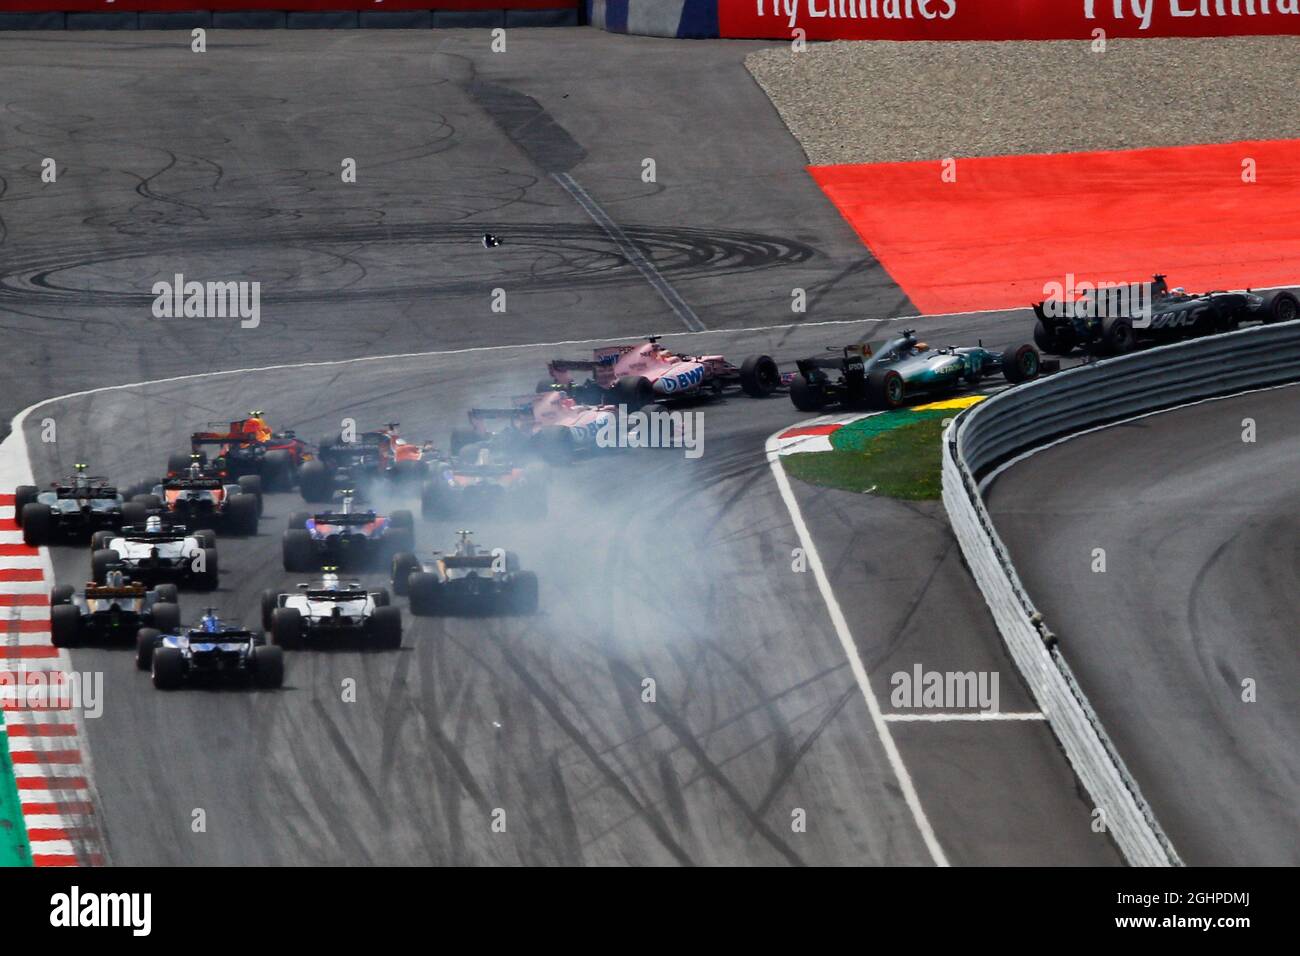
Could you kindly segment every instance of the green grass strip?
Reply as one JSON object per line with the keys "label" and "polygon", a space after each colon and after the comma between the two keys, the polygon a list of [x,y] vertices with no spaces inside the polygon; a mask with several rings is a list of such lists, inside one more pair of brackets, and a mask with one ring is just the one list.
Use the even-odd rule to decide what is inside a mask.
{"label": "green grass strip", "polygon": [[[6,734],[0,734],[0,867],[32,866],[31,851],[24,820]],[[0,728],[4,725],[3,711],[0,711]]]}
{"label": "green grass strip", "polygon": [[[953,417],[953,409],[909,414],[907,423],[892,422],[886,427],[877,427],[872,435],[868,429],[859,430],[869,436],[859,444],[856,437],[847,443],[849,450],[840,450],[835,439],[851,426],[839,430],[832,439],[838,450],[788,455],[782,459],[788,475],[818,485],[859,493],[868,492],[905,500],[935,500],[941,497],[941,441],[944,420]],[[891,419],[894,415],[879,415],[854,424],[864,424],[880,419]]]}

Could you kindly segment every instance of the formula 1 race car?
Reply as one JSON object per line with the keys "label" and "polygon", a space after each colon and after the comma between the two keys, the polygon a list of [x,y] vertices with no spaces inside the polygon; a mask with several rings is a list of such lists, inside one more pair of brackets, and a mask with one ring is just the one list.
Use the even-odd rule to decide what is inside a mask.
{"label": "formula 1 race car", "polygon": [[[559,389],[578,401],[592,405],[625,405],[633,412],[647,404],[717,395],[728,387],[738,387],[750,397],[767,397],[781,385],[781,378],[774,360],[767,355],[750,356],[737,368],[720,355],[690,356],[676,353],[659,344],[659,336],[649,336],[644,344],[611,346],[595,349],[592,360],[554,359],[548,365],[549,378],[538,385],[538,392]],[[573,371],[588,371],[591,377],[582,382],[575,382]]]}
{"label": "formula 1 race car", "polygon": [[1168,289],[1165,275],[1157,274],[1149,287],[1148,300],[1140,312],[1133,300],[1142,296],[1129,294],[1136,286],[1089,288],[1074,301],[1049,300],[1033,304],[1035,316],[1034,341],[1045,354],[1066,355],[1079,348],[1096,355],[1123,354],[1139,347],[1235,330],[1242,322],[1285,322],[1300,317],[1300,300],[1291,292],[1216,291],[1204,293],[1187,293],[1183,288]]}
{"label": "formula 1 race car", "polygon": [[358,582],[342,582],[334,568],[326,568],[320,581],[298,584],[299,593],[279,593],[274,590],[264,591],[262,597],[263,628],[271,633],[273,644],[287,650],[326,644],[332,646],[347,642],[359,642],[379,649],[397,649],[401,647],[402,626],[400,609],[389,605],[388,590],[368,591]]}
{"label": "formula 1 race car", "polygon": [[284,570],[292,572],[308,572],[331,566],[353,569],[384,564],[396,553],[411,550],[414,546],[414,520],[410,511],[396,510],[386,517],[370,509],[357,511],[355,494],[349,490],[342,492],[341,510],[314,513],[296,512],[292,514],[282,540]]}
{"label": "formula 1 race car", "polygon": [[57,647],[73,647],[85,642],[110,643],[133,639],[140,628],[146,626],[166,630],[179,626],[180,616],[175,585],[163,584],[148,590],[142,583],[128,583],[121,572],[109,572],[106,584],[88,583],[79,594],[71,585],[59,585],[52,590],[50,598],[50,626],[52,643]]}
{"label": "formula 1 race car", "polygon": [[277,688],[283,685],[284,671],[283,651],[278,647],[268,644],[262,634],[224,622],[210,607],[196,627],[167,629],[143,628],[137,632],[136,662],[138,669],[151,671],[154,687],[163,690],[177,689],[188,681],[217,680],[249,681],[261,688]]}
{"label": "formula 1 race car", "polygon": [[252,410],[248,418],[222,423],[210,423],[208,430],[194,432],[191,436],[191,452],[172,455],[168,461],[168,477],[176,477],[187,473],[191,458],[197,455],[207,474],[243,484],[243,478],[257,478],[259,498],[261,485],[270,490],[290,490],[296,483],[300,467],[313,457],[306,442],[298,439],[292,430],[274,432],[267,423],[261,410]]}
{"label": "formula 1 race car", "polygon": [[315,459],[304,464],[299,473],[299,484],[304,500],[311,502],[329,502],[337,489],[364,487],[380,479],[414,483],[420,482],[427,473],[426,456],[433,457],[433,446],[428,442],[416,444],[399,437],[396,430],[399,424],[393,421],[380,429],[362,433],[352,441],[345,441],[342,434],[321,440]]}
{"label": "formula 1 race car", "polygon": [[579,453],[595,450],[602,430],[613,431],[617,424],[617,409],[611,405],[585,406],[559,390],[516,398],[512,407],[471,409],[469,413],[470,428],[454,428],[451,435],[451,454],[457,457],[469,445],[485,444],[496,454],[511,457],[535,455],[552,462],[569,462]]}
{"label": "formula 1 race car", "polygon": [[538,579],[534,572],[520,570],[517,555],[502,549],[487,550],[478,548],[471,540],[471,531],[458,531],[455,551],[450,554],[434,553],[432,562],[423,562],[413,553],[396,554],[392,561],[392,586],[396,594],[408,595],[412,615],[429,616],[446,614],[501,613],[531,614],[538,608]]}
{"label": "formula 1 race car", "polygon": [[521,518],[542,517],[547,513],[548,487],[543,467],[535,463],[524,465],[494,452],[488,444],[479,443],[462,447],[458,457],[441,461],[431,466],[431,474],[422,487],[421,500],[422,516],[429,519],[440,519],[458,516],[508,513]]}
{"label": "formula 1 race car", "polygon": [[1000,370],[1007,381],[1014,384],[1036,378],[1045,367],[1033,345],[1012,346],[1000,354],[978,347],[933,349],[917,339],[914,330],[905,330],[900,337],[888,341],[876,351],[870,345],[857,345],[830,350],[841,354],[828,358],[816,357],[797,361],[798,373],[790,380],[791,400],[800,411],[817,412],[834,405],[887,409],[899,407],[910,395],[918,393],[946,393],[976,387],[983,376]]}
{"label": "formula 1 race car", "polygon": [[105,584],[111,572],[120,571],[129,581],[147,584],[166,583],[191,585],[210,591],[218,586],[218,563],[215,534],[210,530],[189,531],[182,525],[165,525],[159,515],[150,515],[143,526],[125,526],[117,533],[106,531],[96,533],[92,538],[92,580],[98,584]]}
{"label": "formula 1 race car", "polygon": [[24,543],[33,548],[61,539],[79,538],[83,540],[96,531],[120,528],[124,522],[123,511],[125,502],[122,494],[105,478],[85,475],[87,467],[83,462],[74,465],[74,473],[62,482],[51,483],[50,490],[42,491],[35,486],[26,485],[15,488],[14,507],[15,521],[22,530]]}
{"label": "formula 1 race car", "polygon": [[128,520],[135,524],[140,524],[140,515],[161,512],[170,520],[188,525],[218,528],[228,534],[252,536],[257,534],[261,505],[261,480],[255,476],[244,476],[233,484],[224,478],[204,473],[204,466],[197,461],[192,461],[186,475],[165,478],[149,492],[134,495],[125,510]]}

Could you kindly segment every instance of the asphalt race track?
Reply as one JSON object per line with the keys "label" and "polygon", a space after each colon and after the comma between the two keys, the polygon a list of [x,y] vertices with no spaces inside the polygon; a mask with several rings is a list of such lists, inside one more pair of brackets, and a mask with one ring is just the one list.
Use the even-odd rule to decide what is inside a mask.
{"label": "asphalt race track", "polygon": [[[824,346],[880,337],[914,310],[803,171],[802,154],[740,62],[754,44],[636,40],[589,30],[516,31],[498,56],[479,32],[214,34],[201,60],[180,34],[0,35],[6,119],[0,199],[0,344],[13,360],[0,401],[0,421],[34,401],[74,391],[203,372],[414,353],[413,357],[219,376],[122,389],[58,402],[40,411],[58,422],[59,443],[45,446],[29,420],[33,472],[44,482],[81,459],[125,482],[154,473],[196,425],[263,407],[272,422],[314,439],[350,416],[364,427],[399,418],[404,435],[442,442],[467,408],[532,390],[546,358],[593,344],[524,349],[526,342],[617,341],[661,331],[683,348],[794,357]],[[736,397],[704,408],[705,456],[647,450],[581,463],[558,475],[546,526],[476,526],[481,542],[507,544],[542,575],[542,613],[532,620],[412,621],[400,654],[293,653],[279,693],[155,692],[124,650],[74,650],[74,669],[104,672],[109,699],[85,729],[108,858],[115,864],[413,863],[932,864],[810,577],[789,572],[795,533],[762,454],[766,437],[802,416],[778,396],[760,403]],[[1045,727],[986,728],[899,728],[898,742],[950,863],[1118,863],[1112,845],[1087,831],[1088,807]],[[846,611],[891,625],[864,632],[862,657],[881,668],[967,640],[960,657],[1015,674],[934,512],[885,506],[890,536],[927,545],[899,562],[937,589],[897,595],[858,588],[865,564],[837,572]],[[280,570],[279,532],[297,496],[273,495],[256,540],[222,539],[220,608],[253,623],[260,589],[298,580]],[[263,282],[262,323],[153,319],[146,289],[174,275]],[[1030,327],[1023,312],[915,319],[931,341],[1023,342]],[[629,258],[629,245],[650,262],[709,333],[698,336]],[[81,548],[52,549],[59,582],[82,581],[89,561]],[[821,534],[844,501],[814,495],[809,518]],[[454,525],[420,523],[420,548],[447,546]],[[38,182],[43,156],[59,160],[58,185]],[[593,219],[579,195],[596,202],[626,240]],[[342,157],[358,159],[358,184],[338,181]],[[507,313],[489,311],[492,289],[508,291]],[[791,313],[792,289],[807,290],[808,312]],[[1004,695],[1026,708],[1025,689],[1006,679]],[[926,624],[919,646],[907,641],[907,620]],[[641,181],[642,159],[656,160],[657,183]],[[657,702],[641,702],[643,679],[656,680]],[[191,814],[205,809],[207,833],[190,832]],[[807,833],[791,832],[794,810],[807,812]],[[504,834],[489,827],[496,808],[507,813]]]}
{"label": "asphalt race track", "polygon": [[[1300,387],[1252,393],[1147,417],[1072,439],[1013,466],[996,479],[987,496],[991,514],[1034,601],[1060,636],[1065,654],[1168,835],[1188,865],[1296,865],[1300,856],[1295,836],[1300,824],[1300,671],[1295,651],[1297,596],[1300,592],[1295,462],[1300,454]],[[1106,551],[1106,573],[1090,571],[1095,547]],[[1258,440],[1243,443],[1244,420],[1254,419]],[[1243,703],[1243,682],[1254,681],[1258,699]]]}

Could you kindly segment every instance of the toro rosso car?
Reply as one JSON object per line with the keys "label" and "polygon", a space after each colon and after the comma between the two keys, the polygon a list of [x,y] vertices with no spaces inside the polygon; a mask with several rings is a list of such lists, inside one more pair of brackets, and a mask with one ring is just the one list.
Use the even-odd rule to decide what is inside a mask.
{"label": "toro rosso car", "polygon": [[589,452],[598,447],[598,436],[604,431],[611,431],[617,427],[617,409],[610,405],[584,406],[568,395],[557,390],[516,398],[514,406],[507,408],[476,408],[469,412],[470,429],[454,428],[451,437],[451,451],[454,456],[461,455],[467,446],[485,444],[496,454],[516,456],[534,454],[550,461],[568,462],[579,452]]}
{"label": "toro rosso car", "polygon": [[352,441],[346,441],[342,435],[322,439],[315,459],[304,464],[299,474],[299,483],[304,500],[311,502],[330,502],[337,489],[363,487],[379,479],[418,483],[425,476],[427,465],[426,456],[433,456],[433,446],[427,442],[416,444],[399,437],[397,431],[398,423],[387,423],[382,429],[362,433]]}
{"label": "toro rosso car", "polygon": [[409,596],[411,614],[429,616],[445,614],[504,613],[528,614],[536,611],[538,604],[538,579],[534,572],[520,570],[517,555],[502,549],[487,550],[478,548],[472,541],[470,531],[459,531],[455,551],[450,554],[435,553],[432,562],[423,562],[413,553],[396,554],[392,561],[392,584],[395,592]]}
{"label": "toro rosso car", "polygon": [[[647,404],[717,395],[727,388],[738,387],[751,397],[766,397],[782,384],[776,364],[769,356],[751,356],[738,368],[719,355],[688,356],[676,353],[661,345],[657,336],[651,336],[641,345],[620,345],[595,349],[592,360],[555,359],[548,364],[549,379],[539,384],[538,391],[562,390],[577,400],[592,405],[610,404],[623,405],[634,411]],[[588,378],[580,382],[574,379],[574,371],[588,372]]]}
{"label": "toro rosso car", "polygon": [[1032,345],[1014,346],[999,354],[980,347],[933,349],[917,339],[914,330],[909,330],[874,351],[870,345],[857,345],[831,350],[841,354],[800,360],[790,384],[792,402],[800,411],[817,412],[834,405],[871,407],[885,409],[900,407],[909,396],[919,393],[948,393],[977,386],[984,375],[1000,371],[1007,381],[1014,384],[1036,378],[1044,368],[1038,352]]}
{"label": "toro rosso car", "polygon": [[414,520],[410,511],[397,510],[385,517],[371,509],[359,510],[351,492],[344,492],[341,509],[316,513],[296,512],[291,516],[288,529],[284,532],[282,544],[284,570],[294,572],[311,572],[326,566],[345,567],[351,569],[384,564],[397,552],[410,551],[414,546]]}
{"label": "toro rosso car", "polygon": [[[247,475],[234,484],[224,478],[205,473],[202,463],[192,461],[186,475],[166,478],[148,493],[135,495],[130,503],[148,512],[163,511],[170,519],[187,525],[219,528],[225,533],[250,536],[257,534],[260,511],[260,479]],[[138,524],[135,508],[128,508],[128,516]]]}
{"label": "toro rosso car", "polygon": [[15,520],[22,530],[24,543],[33,547],[48,544],[58,539],[78,537],[82,540],[99,530],[120,528],[123,523],[124,498],[106,478],[85,475],[87,465],[79,463],[74,466],[74,473],[64,481],[52,483],[49,490],[42,491],[35,486],[20,486],[15,489],[14,508]]}
{"label": "toro rosso car", "polygon": [[1139,311],[1132,295],[1118,296],[1115,289],[1089,289],[1075,301],[1050,300],[1033,304],[1035,314],[1034,341],[1044,353],[1065,356],[1077,348],[1099,355],[1123,354],[1139,347],[1234,330],[1243,322],[1259,321],[1266,323],[1290,321],[1300,316],[1300,300],[1288,290],[1257,294],[1248,290],[1189,293],[1182,288],[1168,289],[1165,275],[1154,275],[1145,309]]}
{"label": "toro rosso car", "polygon": [[148,584],[162,583],[183,584],[211,590],[218,586],[218,561],[215,536],[211,530],[189,531],[182,525],[164,526],[161,517],[155,515],[148,517],[144,526],[124,526],[120,532],[97,532],[92,539],[92,580],[103,585],[111,572],[119,571],[130,581]]}
{"label": "toro rosso car", "polygon": [[368,591],[357,582],[342,582],[335,569],[328,567],[319,581],[298,584],[298,593],[278,593],[272,589],[262,593],[263,628],[271,633],[273,644],[287,650],[326,644],[357,643],[382,649],[396,649],[401,647],[402,627],[400,610],[389,605],[388,590]]}
{"label": "toro rosso car", "polygon": [[170,456],[167,473],[172,477],[186,473],[192,456],[197,455],[205,467],[211,465],[214,474],[242,483],[243,478],[257,478],[260,485],[272,490],[287,490],[293,487],[301,466],[313,457],[308,446],[291,431],[274,432],[266,421],[262,410],[253,410],[247,418],[224,423],[211,423],[207,430],[194,432],[191,436],[191,453]]}
{"label": "toro rosso car", "polygon": [[70,647],[89,642],[108,643],[133,640],[140,628],[146,626],[166,630],[178,627],[180,619],[175,585],[162,584],[148,590],[143,584],[127,582],[121,572],[111,572],[105,584],[89,583],[79,592],[71,586],[61,585],[53,589],[50,598],[50,622],[52,643],[57,647]]}
{"label": "toro rosso car", "polygon": [[463,515],[508,514],[523,518],[544,516],[547,510],[548,494],[544,470],[537,464],[524,465],[497,453],[485,442],[461,447],[459,457],[434,463],[422,488],[421,501],[422,517],[440,519]]}
{"label": "toro rosso car", "polygon": [[151,671],[154,687],[164,690],[176,689],[188,682],[228,680],[248,682],[262,688],[277,688],[283,685],[284,670],[283,651],[278,647],[268,644],[262,634],[225,622],[210,608],[196,627],[164,629],[144,628],[137,632],[136,661],[138,669]]}

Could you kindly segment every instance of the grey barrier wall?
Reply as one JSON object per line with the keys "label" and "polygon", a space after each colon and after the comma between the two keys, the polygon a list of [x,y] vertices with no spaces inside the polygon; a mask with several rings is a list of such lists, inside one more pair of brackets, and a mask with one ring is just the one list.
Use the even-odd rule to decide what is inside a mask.
{"label": "grey barrier wall", "polygon": [[1181,862],[1072,673],[1050,629],[1029,598],[990,519],[980,494],[980,482],[1015,456],[1065,436],[1146,413],[1253,389],[1300,381],[1300,322],[1290,322],[1193,340],[1081,366],[1001,393],[960,414],[944,433],[943,500],[962,551],[1012,657],[1125,859],[1134,866],[1178,866]]}

